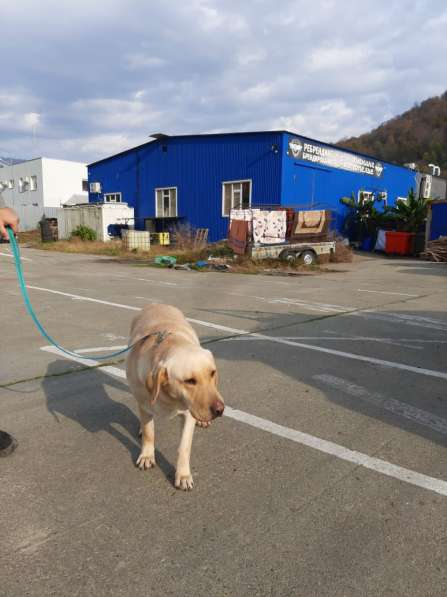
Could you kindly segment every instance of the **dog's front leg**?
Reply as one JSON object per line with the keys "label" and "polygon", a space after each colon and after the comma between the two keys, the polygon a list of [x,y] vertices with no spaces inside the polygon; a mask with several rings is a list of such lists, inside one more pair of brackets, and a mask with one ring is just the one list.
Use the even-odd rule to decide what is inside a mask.
{"label": "dog's front leg", "polygon": [[155,448],[154,443],[155,439],[153,415],[145,410],[143,407],[139,406],[141,429],[141,452],[135,464],[142,470],[148,469],[155,466]]}
{"label": "dog's front leg", "polygon": [[178,451],[178,455],[175,478],[175,486],[180,489],[185,490],[192,490],[194,483],[190,468],[190,457],[194,430],[196,422],[188,410],[184,417],[184,421],[182,433]]}

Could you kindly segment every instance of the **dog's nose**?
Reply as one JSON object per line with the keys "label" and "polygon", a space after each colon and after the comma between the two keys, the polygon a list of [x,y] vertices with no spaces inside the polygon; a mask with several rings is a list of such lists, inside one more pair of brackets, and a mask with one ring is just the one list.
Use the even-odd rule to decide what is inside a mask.
{"label": "dog's nose", "polygon": [[211,404],[211,410],[214,417],[217,417],[222,416],[225,407],[223,402],[221,400],[217,399]]}

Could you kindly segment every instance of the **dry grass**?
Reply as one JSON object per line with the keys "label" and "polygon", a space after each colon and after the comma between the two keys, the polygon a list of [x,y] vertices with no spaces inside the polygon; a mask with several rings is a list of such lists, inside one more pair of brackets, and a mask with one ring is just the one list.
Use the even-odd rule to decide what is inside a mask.
{"label": "dry grass", "polygon": [[[39,231],[23,232],[19,234],[20,242],[37,249],[70,253],[102,255],[111,257],[128,262],[134,262],[146,265],[154,265],[153,261],[156,256],[166,255],[176,257],[178,264],[194,263],[200,260],[207,260],[210,255],[221,257],[220,262],[228,264],[231,272],[238,273],[252,274],[275,273],[288,275],[309,274],[328,271],[325,265],[330,262],[337,263],[347,263],[353,260],[353,251],[341,242],[337,241],[335,253],[331,256],[320,256],[318,264],[310,267],[299,263],[293,264],[286,263],[277,259],[263,260],[253,260],[248,257],[240,256],[233,260],[231,252],[225,243],[220,243],[198,247],[194,247],[194,234],[185,229],[180,231],[176,238],[178,244],[171,246],[151,245],[150,251],[143,251],[139,250],[127,251],[122,241],[117,239],[105,243],[98,241],[83,241],[76,237],[69,240],[41,243]],[[207,267],[202,271],[208,271]]]}
{"label": "dry grass", "polygon": [[120,239],[112,240],[107,242],[95,241],[83,241],[78,237],[74,237],[69,240],[63,240],[51,242],[42,242],[38,231],[29,233],[20,233],[19,238],[19,242],[29,247],[49,251],[110,256],[128,260],[143,261],[152,261],[154,257],[161,255],[171,255],[177,258],[178,263],[186,263],[208,258],[209,252],[206,247],[201,249],[194,249],[186,247],[152,245],[150,251],[137,250],[129,251],[125,249],[124,244]]}
{"label": "dry grass", "polygon": [[207,244],[206,242],[199,242],[196,236],[198,231],[194,228],[187,224],[181,224],[176,227],[174,234],[175,240],[175,244],[180,250],[199,251],[206,248]]}
{"label": "dry grass", "polygon": [[335,251],[331,258],[331,263],[351,263],[353,260],[354,254],[351,248],[342,242],[337,239]]}
{"label": "dry grass", "polygon": [[76,237],[69,240],[63,240],[52,242],[37,242],[32,244],[32,247],[43,250],[70,253],[88,254],[124,257],[133,256],[140,259],[149,256],[149,252],[129,252],[124,249],[122,241],[112,241],[105,243],[98,241],[83,241]]}
{"label": "dry grass", "polygon": [[20,243],[31,245],[40,242],[40,231],[37,229],[35,230],[19,232],[18,237]]}

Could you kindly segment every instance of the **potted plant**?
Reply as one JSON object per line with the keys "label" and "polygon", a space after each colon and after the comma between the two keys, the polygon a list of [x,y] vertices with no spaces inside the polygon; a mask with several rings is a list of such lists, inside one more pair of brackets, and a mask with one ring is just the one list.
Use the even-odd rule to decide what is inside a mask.
{"label": "potted plant", "polygon": [[344,228],[351,241],[357,244],[365,250],[372,250],[377,229],[378,223],[382,215],[380,211],[375,206],[376,202],[381,200],[361,191],[357,200],[353,192],[350,197],[344,197],[339,200],[349,210],[345,219]]}
{"label": "potted plant", "polygon": [[398,200],[395,206],[388,208],[387,213],[395,222],[396,231],[391,231],[387,232],[387,246],[386,251],[405,255],[413,253],[418,253],[423,250],[425,240],[424,229],[428,211],[428,200],[422,197],[416,197],[413,189],[411,189],[406,200]]}

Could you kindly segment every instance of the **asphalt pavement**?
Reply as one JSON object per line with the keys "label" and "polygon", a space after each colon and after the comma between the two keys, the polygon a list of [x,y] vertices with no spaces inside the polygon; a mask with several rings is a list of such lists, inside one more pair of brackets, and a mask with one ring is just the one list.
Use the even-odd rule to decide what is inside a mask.
{"label": "asphalt pavement", "polygon": [[0,427],[16,435],[20,446],[11,457],[0,459],[0,596],[69,596],[298,596],[444,596],[447,592],[447,265],[363,255],[350,264],[331,265],[326,273],[289,277],[161,270],[100,257],[23,249],[25,275],[34,307],[49,333],[67,349],[97,354],[126,344],[131,318],[147,302],[171,303],[182,309],[217,360],[227,415],[207,429],[195,431],[192,454],[193,492],[180,492],[173,487],[173,471],[180,430],[176,420],[156,427],[157,468],[142,473],[133,465],[139,451],[136,405],[127,388],[122,358],[98,367],[90,360],[66,358],[41,337],[24,309],[7,244],[0,247],[1,300]]}

